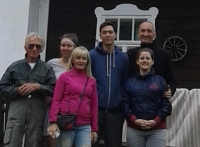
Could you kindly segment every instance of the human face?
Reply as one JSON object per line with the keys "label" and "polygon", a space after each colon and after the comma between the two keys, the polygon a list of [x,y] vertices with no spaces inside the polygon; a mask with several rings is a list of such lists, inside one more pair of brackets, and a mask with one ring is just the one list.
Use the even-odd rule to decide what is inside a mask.
{"label": "human face", "polygon": [[88,55],[79,55],[75,57],[72,62],[75,69],[76,68],[78,70],[84,70],[86,67],[88,61],[87,56]]}
{"label": "human face", "polygon": [[114,43],[114,41],[116,37],[116,33],[114,32],[114,28],[113,27],[108,25],[108,26],[103,27],[101,30],[100,34],[100,38],[101,38],[104,45],[113,45]]}
{"label": "human face", "polygon": [[71,40],[67,38],[63,38],[61,41],[60,50],[61,56],[65,58],[69,58],[70,57],[72,52],[75,47]]}
{"label": "human face", "polygon": [[25,46],[25,49],[27,53],[27,57],[28,61],[33,62],[37,59],[39,55],[42,51],[42,49],[41,44],[42,44],[40,39],[33,37],[32,36],[29,40],[28,44]]}
{"label": "human face", "polygon": [[137,64],[139,65],[140,71],[141,74],[145,74],[149,72],[151,68],[151,67],[154,63],[154,60],[152,58],[150,53],[146,51],[142,51],[144,52],[141,52],[138,59],[137,60]]}
{"label": "human face", "polygon": [[138,37],[142,43],[148,43],[148,44],[152,43],[153,40],[156,36],[155,30],[153,28],[152,24],[149,22],[145,22],[141,24],[139,28],[138,35]]}

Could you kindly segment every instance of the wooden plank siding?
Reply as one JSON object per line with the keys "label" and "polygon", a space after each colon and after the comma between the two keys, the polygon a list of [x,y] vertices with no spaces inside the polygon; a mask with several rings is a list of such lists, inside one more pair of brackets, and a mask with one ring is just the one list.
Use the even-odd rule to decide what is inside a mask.
{"label": "wooden plank siding", "polygon": [[182,38],[186,41],[188,47],[188,51],[186,56],[181,60],[174,63],[174,69],[175,77],[178,83],[178,88],[186,88],[191,89],[196,88],[200,88],[200,26],[199,28],[200,22],[200,1],[196,0],[170,0],[166,1],[154,0],[123,0],[117,1],[112,0],[108,1],[102,0],[98,0],[94,1],[90,0],[86,1],[76,0],[71,1],[61,0],[51,0],[50,3],[47,42],[46,61],[52,58],[58,57],[60,56],[59,49],[59,37],[65,33],[69,33],[73,32],[77,33],[80,41],[80,45],[86,46],[89,50],[93,48],[95,43],[96,25],[97,20],[94,11],[96,7],[102,7],[107,10],[110,10],[116,7],[117,5],[125,3],[131,3],[135,5],[140,9],[147,10],[151,7],[157,7],[159,11],[158,15],[156,19],[156,24],[157,37],[155,41],[158,45],[162,47],[166,39],[172,36],[178,36]]}

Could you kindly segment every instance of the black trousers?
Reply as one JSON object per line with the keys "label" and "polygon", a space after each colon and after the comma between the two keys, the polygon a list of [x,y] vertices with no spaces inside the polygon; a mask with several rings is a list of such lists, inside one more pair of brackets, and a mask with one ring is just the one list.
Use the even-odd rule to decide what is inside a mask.
{"label": "black trousers", "polygon": [[124,120],[124,116],[121,110],[114,110],[116,111],[111,110],[99,109],[98,116],[99,116],[98,123],[99,128],[98,135],[98,141],[92,145],[94,146],[92,147],[101,147],[100,140],[102,140],[103,138],[105,145],[103,146],[108,147],[122,147],[122,132]]}

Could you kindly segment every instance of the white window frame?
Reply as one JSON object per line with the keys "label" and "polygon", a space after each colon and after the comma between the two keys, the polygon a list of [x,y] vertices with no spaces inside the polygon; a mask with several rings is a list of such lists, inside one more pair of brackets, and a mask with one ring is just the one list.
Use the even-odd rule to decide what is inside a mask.
{"label": "white window frame", "polygon": [[[103,10],[105,9],[101,7],[97,7],[95,10],[95,13],[97,18],[96,37],[96,38],[95,44],[97,45],[97,41],[101,41],[99,34],[99,28],[101,24],[101,23],[105,22],[106,19],[118,19],[118,26],[119,26],[119,19],[131,19],[133,20],[132,24],[133,24],[132,28],[132,32],[134,32],[134,23],[135,18],[137,20],[142,19],[142,20],[146,19],[148,21],[152,22],[154,25],[155,27],[155,20],[157,16],[158,12],[158,10],[156,7],[152,7],[148,10],[142,10],[138,9],[136,5],[130,4],[121,4],[117,6],[115,6],[117,7],[111,10]],[[122,48],[122,51],[125,52],[130,48],[136,47],[140,45],[140,41],[136,40],[116,40],[115,43],[115,45],[120,46],[118,47]],[[117,33],[117,39],[119,39],[119,34],[120,30],[119,29],[120,27],[118,27]],[[133,34],[132,36],[134,36]]]}

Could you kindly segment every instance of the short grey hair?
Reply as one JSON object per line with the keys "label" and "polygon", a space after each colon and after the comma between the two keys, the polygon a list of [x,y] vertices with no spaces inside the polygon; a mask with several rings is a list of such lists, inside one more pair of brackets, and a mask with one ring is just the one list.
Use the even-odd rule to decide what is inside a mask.
{"label": "short grey hair", "polygon": [[[140,25],[147,22],[151,24],[152,26],[153,31],[156,33],[156,29],[154,24],[152,22],[148,21],[145,21],[140,24]],[[140,26],[139,25],[139,27],[140,27]]]}
{"label": "short grey hair", "polygon": [[32,37],[34,37],[40,40],[41,42],[41,46],[43,51],[45,44],[45,40],[43,36],[35,32],[31,32],[29,33],[28,33],[25,39],[25,47],[27,47],[30,39]]}

